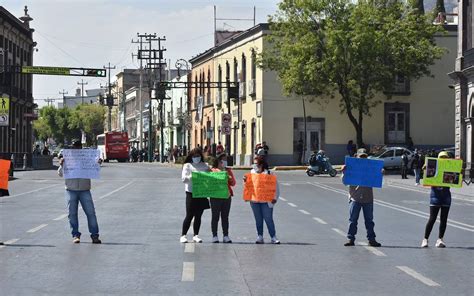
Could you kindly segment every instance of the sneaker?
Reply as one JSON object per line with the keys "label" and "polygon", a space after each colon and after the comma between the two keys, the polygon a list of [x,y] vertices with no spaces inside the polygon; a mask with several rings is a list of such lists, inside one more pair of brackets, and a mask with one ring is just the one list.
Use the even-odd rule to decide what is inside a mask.
{"label": "sneaker", "polygon": [[271,243],[274,244],[280,244],[280,242],[277,238],[276,236],[275,236],[271,238]]}
{"label": "sneaker", "polygon": [[348,240],[345,244],[344,242],[344,246],[354,246],[355,245],[354,240]]}
{"label": "sneaker", "polygon": [[197,235],[194,235],[193,237],[193,241],[196,243],[202,243],[202,239]]}
{"label": "sneaker", "polygon": [[97,237],[93,237],[92,239],[92,243],[95,244],[101,244],[101,240]]}
{"label": "sneaker", "polygon": [[421,248],[427,248],[428,246],[428,240],[427,239],[423,239],[421,244]]}
{"label": "sneaker", "polygon": [[439,238],[436,243],[436,247],[441,248],[445,248],[446,246],[443,240],[444,239]]}
{"label": "sneaker", "polygon": [[419,186],[421,184],[417,182],[416,184],[415,182],[415,186]]}
{"label": "sneaker", "polygon": [[232,243],[232,241],[229,236],[224,236],[223,239],[223,243]]}
{"label": "sneaker", "polygon": [[73,237],[73,243],[78,244],[76,243],[80,243],[80,237]]}
{"label": "sneaker", "polygon": [[256,240],[256,244],[264,244],[264,241],[263,236],[259,235],[258,235]]}
{"label": "sneaker", "polygon": [[375,240],[372,240],[368,242],[368,245],[374,247],[381,247],[381,244]]}
{"label": "sneaker", "polygon": [[218,236],[213,236],[212,241],[212,243],[219,243],[219,241]]}
{"label": "sneaker", "polygon": [[4,243],[0,241],[0,245],[4,245]]}
{"label": "sneaker", "polygon": [[182,235],[180,238],[180,243],[187,243],[188,241],[186,235]]}

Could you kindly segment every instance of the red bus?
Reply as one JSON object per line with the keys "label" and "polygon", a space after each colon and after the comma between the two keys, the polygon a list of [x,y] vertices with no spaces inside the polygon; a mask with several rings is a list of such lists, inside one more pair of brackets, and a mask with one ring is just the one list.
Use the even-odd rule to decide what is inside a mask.
{"label": "red bus", "polygon": [[99,150],[101,159],[107,162],[114,159],[120,162],[125,162],[129,160],[129,149],[128,136],[127,132],[109,132],[97,136],[97,147]]}

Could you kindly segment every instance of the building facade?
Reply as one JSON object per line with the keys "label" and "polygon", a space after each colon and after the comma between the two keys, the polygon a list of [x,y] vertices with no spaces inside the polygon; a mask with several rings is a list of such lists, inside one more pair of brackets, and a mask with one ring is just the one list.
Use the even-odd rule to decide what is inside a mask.
{"label": "building facade", "polygon": [[0,6],[0,94],[2,101],[2,109],[7,111],[9,115],[7,122],[3,122],[0,128],[0,154],[8,155],[13,154],[22,158],[24,153],[31,154],[33,145],[32,124],[34,109],[37,107],[33,100],[32,91],[33,83],[31,74],[26,75],[17,73],[12,67],[31,66],[33,63],[33,54],[36,44],[33,40],[33,35],[34,29],[30,28],[29,22],[33,19],[29,16],[26,6],[24,16],[17,18],[7,11],[4,7]]}
{"label": "building facade", "polygon": [[464,160],[465,168],[465,178],[471,181],[474,177],[474,151],[473,147],[474,135],[474,26],[473,21],[474,8],[472,0],[459,0],[458,15],[459,13],[457,56],[455,63],[455,70],[448,75],[454,80],[455,98],[455,150],[456,156]]}

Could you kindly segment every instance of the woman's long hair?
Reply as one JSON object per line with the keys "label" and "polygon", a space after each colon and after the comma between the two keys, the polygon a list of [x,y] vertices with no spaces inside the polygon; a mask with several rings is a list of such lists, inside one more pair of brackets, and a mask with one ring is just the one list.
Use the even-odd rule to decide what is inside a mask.
{"label": "woman's long hair", "polygon": [[184,164],[187,163],[192,163],[192,158],[195,156],[199,156],[201,157],[201,161],[204,161],[204,158],[202,150],[198,148],[195,148],[190,151],[185,159]]}
{"label": "woman's long hair", "polygon": [[256,160],[258,166],[262,167],[263,172],[264,170],[268,170],[269,168],[268,162],[267,162],[263,156],[257,156],[253,159]]}
{"label": "woman's long hair", "polygon": [[215,157],[212,163],[212,168],[218,168],[219,166],[219,162],[224,159],[225,159],[227,155],[224,153],[217,155],[216,159]]}

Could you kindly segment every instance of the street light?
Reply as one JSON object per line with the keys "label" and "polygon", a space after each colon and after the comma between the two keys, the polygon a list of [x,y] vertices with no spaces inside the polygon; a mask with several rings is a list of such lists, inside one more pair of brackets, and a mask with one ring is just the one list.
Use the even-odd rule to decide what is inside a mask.
{"label": "street light", "polygon": [[[184,59],[178,59],[175,64],[175,66],[178,71],[177,80],[179,81],[181,76],[180,74],[180,70],[185,67],[186,71],[186,76],[190,71],[190,69],[189,62]],[[186,120],[183,120],[184,124],[184,127],[187,132],[187,136],[184,138],[188,140],[184,143],[186,147],[186,142],[189,147],[190,143],[190,132],[189,132],[187,119],[191,117],[190,116],[189,109],[190,111],[189,101],[187,98],[187,90],[185,91],[186,97],[186,105],[187,103],[186,114],[187,112]]]}

